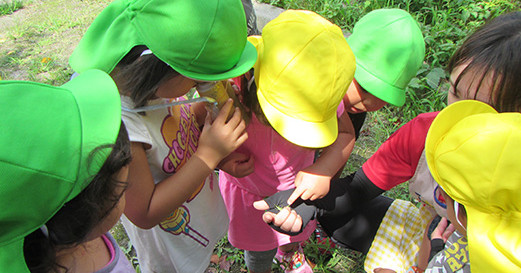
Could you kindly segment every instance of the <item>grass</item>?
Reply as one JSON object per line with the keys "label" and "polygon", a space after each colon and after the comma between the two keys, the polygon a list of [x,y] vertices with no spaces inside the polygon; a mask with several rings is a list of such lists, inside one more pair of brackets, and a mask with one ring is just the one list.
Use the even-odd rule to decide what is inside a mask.
{"label": "grass", "polygon": [[14,12],[22,8],[23,8],[23,2],[20,0],[8,0],[5,2],[0,4],[0,16],[12,14]]}
{"label": "grass", "polygon": [[[468,0],[310,0],[261,0],[264,2],[287,9],[306,9],[315,11],[341,27],[344,31],[351,31],[355,22],[372,10],[382,8],[399,8],[408,10],[420,24],[427,48],[425,62],[407,88],[406,104],[400,108],[388,106],[377,112],[369,114],[364,128],[347,165],[344,170],[344,175],[357,170],[396,129],[420,113],[441,110],[446,104],[446,93],[448,89],[447,74],[444,69],[452,53],[462,42],[466,36],[485,21],[500,14],[521,8],[519,2],[500,0],[480,1]],[[0,2],[0,80],[28,80],[57,85],[65,83],[73,72],[67,64],[68,57],[93,18],[111,1],[107,0],[6,0]],[[311,239],[305,246],[305,251],[309,259],[316,265],[315,272],[363,272],[363,255],[353,251],[337,248],[330,248]],[[242,251],[234,248],[223,238],[216,247],[215,253],[226,266],[212,265],[208,272],[244,272],[245,268]],[[139,265],[132,247],[121,225],[117,225],[112,232],[135,266],[139,269]],[[391,198],[409,199],[407,183],[385,193]],[[280,272],[275,265],[274,272]]]}
{"label": "grass", "polygon": [[76,1],[54,0],[41,1],[35,0],[28,1],[14,0],[22,5],[18,9],[9,14],[0,17],[0,41],[2,45],[0,49],[0,78],[6,80],[30,80],[55,85],[60,85],[66,82],[73,72],[68,65],[68,57],[90,23],[99,12],[108,4],[111,0],[92,0]]}

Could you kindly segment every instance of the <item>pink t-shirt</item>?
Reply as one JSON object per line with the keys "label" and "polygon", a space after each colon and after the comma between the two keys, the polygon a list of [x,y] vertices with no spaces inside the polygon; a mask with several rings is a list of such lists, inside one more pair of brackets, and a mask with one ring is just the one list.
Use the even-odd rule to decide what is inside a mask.
{"label": "pink t-shirt", "polygon": [[[269,126],[262,125],[253,114],[252,119],[246,130],[248,134],[248,140],[235,151],[253,156],[255,172],[243,178],[236,178],[222,171],[219,174],[219,186],[230,218],[228,234],[228,240],[234,246],[241,249],[252,251],[267,251],[289,243],[307,240],[316,227],[316,220],[309,222],[303,232],[295,236],[291,236],[280,233],[274,230],[262,220],[263,211],[256,210],[252,203],[274,194],[279,191],[295,188],[294,181],[296,176],[299,171],[313,164],[315,149],[307,148],[296,145],[285,139]],[[346,112],[342,101],[337,109],[337,118]],[[241,89],[241,76],[234,79],[235,84]]]}
{"label": "pink t-shirt", "polygon": [[253,202],[260,200],[277,192],[293,188],[296,175],[299,171],[313,163],[315,150],[296,145],[286,140],[270,127],[262,125],[253,115],[251,122],[247,129],[248,139],[236,152],[252,155],[255,161],[255,172],[243,178],[236,178],[222,171],[219,175],[219,184],[230,219],[228,239],[232,245],[238,248],[253,251],[264,251],[274,249],[281,245],[307,240],[316,225],[315,221],[310,222],[302,233],[296,236],[289,236],[275,231],[262,220],[263,211],[256,210],[253,206]]}

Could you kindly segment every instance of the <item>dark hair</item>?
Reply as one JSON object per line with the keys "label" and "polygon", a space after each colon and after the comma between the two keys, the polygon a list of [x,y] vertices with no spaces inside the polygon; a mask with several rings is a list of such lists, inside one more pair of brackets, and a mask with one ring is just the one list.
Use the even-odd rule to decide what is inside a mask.
{"label": "dark hair", "polygon": [[129,96],[133,101],[136,107],[144,106],[149,100],[153,99],[158,88],[162,83],[180,74],[158,58],[153,54],[141,55],[143,51],[147,50],[146,46],[141,45],[135,47],[122,59],[111,73],[111,75],[116,83],[121,94]]}
{"label": "dark hair", "polygon": [[461,47],[454,53],[449,61],[448,67],[448,71],[451,72],[458,66],[468,63],[468,65],[461,73],[454,83],[454,88],[456,93],[458,83],[465,74],[471,71],[477,75],[482,74],[481,78],[475,78],[478,82],[477,91],[486,77],[491,75],[493,89],[490,95],[490,103],[494,108],[500,112],[521,112],[521,79],[519,75],[521,68],[521,12],[513,12],[502,15],[488,22],[467,38]]}
{"label": "dark hair", "polygon": [[241,77],[241,88],[243,95],[243,104],[247,110],[247,113],[251,119],[252,113],[256,116],[260,123],[267,126],[271,126],[260,106],[258,100],[257,91],[257,87],[255,81],[252,82],[251,85],[248,85],[248,79],[254,75],[254,71],[252,68],[245,76]]}
{"label": "dark hair", "polygon": [[27,265],[31,272],[55,272],[59,268],[67,270],[64,266],[60,265],[56,262],[56,253],[61,250],[73,247],[84,242],[90,231],[104,219],[117,204],[123,193],[116,190],[122,187],[126,188],[126,181],[118,181],[114,178],[122,168],[131,162],[130,144],[125,126],[122,122],[115,144],[101,145],[91,152],[90,158],[93,158],[96,153],[103,149],[112,148],[111,152],[100,170],[92,179],[89,185],[78,195],[63,206],[46,224],[48,231],[48,238],[39,229],[26,236],[24,243],[24,254]]}

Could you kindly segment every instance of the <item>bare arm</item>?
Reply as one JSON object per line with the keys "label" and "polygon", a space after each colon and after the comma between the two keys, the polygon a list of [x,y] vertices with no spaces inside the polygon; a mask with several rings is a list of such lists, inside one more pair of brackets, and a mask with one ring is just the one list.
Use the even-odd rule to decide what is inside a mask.
{"label": "bare arm", "polygon": [[129,187],[126,193],[127,204],[125,208],[125,214],[133,223],[142,228],[150,228],[156,225],[169,216],[171,212],[183,204],[205,180],[223,158],[243,143],[247,139],[247,135],[244,131],[245,125],[240,116],[240,111],[236,111],[231,119],[225,123],[225,119],[232,107],[230,100],[220,112],[216,120],[211,124],[208,116],[200,137],[198,149],[182,168],[172,175],[156,184],[154,182],[147,159],[143,143],[132,143],[133,160],[130,164],[129,179],[128,177]]}
{"label": "bare arm", "polygon": [[335,142],[331,145],[323,149],[321,154],[317,161],[312,165],[315,170],[324,172],[325,175],[332,177],[340,170],[344,167],[355,145],[355,131],[352,123],[346,111],[338,119],[338,136]]}
{"label": "bare arm", "polygon": [[355,141],[355,134],[353,125],[347,114],[343,113],[338,119],[338,136],[334,143],[323,149],[322,153],[315,163],[301,171],[297,175],[295,182],[297,188],[287,201],[290,205],[299,197],[305,200],[313,200],[324,197],[329,190],[329,184],[331,180],[336,174],[346,163],[354,147]]}

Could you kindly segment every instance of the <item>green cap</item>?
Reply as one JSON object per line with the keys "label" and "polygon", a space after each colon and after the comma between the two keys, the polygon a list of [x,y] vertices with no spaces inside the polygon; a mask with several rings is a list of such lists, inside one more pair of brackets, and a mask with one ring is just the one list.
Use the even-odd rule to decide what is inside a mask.
{"label": "green cap", "polygon": [[143,45],[147,46],[152,52],[156,56],[175,70],[185,76],[193,79],[210,81],[227,79],[241,75],[248,71],[255,63],[257,56],[254,45],[247,43],[247,29],[244,11],[240,0],[222,0],[218,1],[196,0],[115,0],[103,10],[91,25],[72,54],[69,61],[72,68],[79,73],[94,68],[110,73],[119,62],[134,46]]}
{"label": "green cap", "polygon": [[369,13],[359,20],[355,25],[352,33],[347,40],[356,58],[357,67],[355,73],[355,79],[365,90],[382,100],[396,106],[402,106],[405,101],[405,88],[421,66],[425,55],[425,43],[418,23],[406,11],[398,9],[379,9]]}
{"label": "green cap", "polygon": [[110,148],[98,151],[93,158],[89,157],[94,148],[104,144],[113,144],[116,140],[121,122],[121,104],[116,85],[106,73],[98,70],[89,70],[60,87],[55,87],[38,83],[18,81],[0,81],[0,108],[5,114],[0,122],[0,186],[0,267],[12,272],[29,272],[25,263],[23,252],[24,238],[47,222],[63,205],[81,192],[91,182],[91,177],[97,173],[110,153]]}

